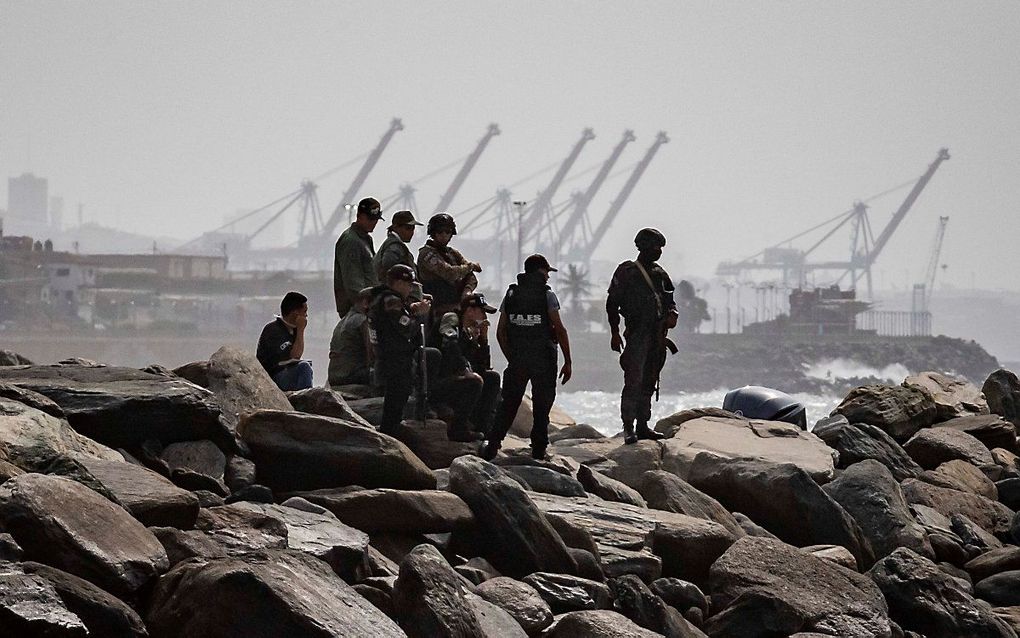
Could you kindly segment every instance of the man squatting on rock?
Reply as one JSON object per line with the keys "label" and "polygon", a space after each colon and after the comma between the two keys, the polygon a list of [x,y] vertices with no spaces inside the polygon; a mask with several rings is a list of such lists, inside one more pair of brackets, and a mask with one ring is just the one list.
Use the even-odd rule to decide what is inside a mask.
{"label": "man squatting on rock", "polygon": [[[667,347],[675,353],[675,347],[666,336],[668,330],[676,326],[678,317],[671,278],[657,262],[667,240],[657,229],[645,228],[638,232],[634,240],[639,253],[636,260],[622,262],[615,271],[609,287],[606,308],[611,334],[611,349],[621,353],[620,364],[624,372],[624,385],[621,396],[621,414],[626,444],[633,444],[639,439],[661,439],[662,435],[648,428],[651,411],[651,397],[656,391],[660,373],[665,361]],[[625,330],[621,338],[619,325],[621,314],[625,321]]]}
{"label": "man squatting on rock", "polygon": [[550,272],[557,272],[541,254],[528,256],[524,263],[524,273],[517,275],[517,283],[510,285],[504,297],[497,326],[497,341],[508,363],[503,380],[503,396],[492,430],[482,454],[483,458],[490,460],[495,457],[517,413],[528,381],[532,383],[533,423],[531,434],[532,457],[544,459],[548,442],[549,414],[555,399],[556,389],[557,344],[563,351],[565,362],[559,373],[563,385],[571,378],[571,356],[568,335],[559,315],[560,304],[555,294],[547,284]]}
{"label": "man squatting on rock", "polygon": [[300,359],[304,352],[304,335],[308,319],[308,309],[307,298],[301,293],[292,291],[287,293],[281,301],[280,314],[271,322],[264,326],[257,345],[256,357],[276,384],[281,390],[290,391],[306,389],[312,387],[313,375],[311,362]]}

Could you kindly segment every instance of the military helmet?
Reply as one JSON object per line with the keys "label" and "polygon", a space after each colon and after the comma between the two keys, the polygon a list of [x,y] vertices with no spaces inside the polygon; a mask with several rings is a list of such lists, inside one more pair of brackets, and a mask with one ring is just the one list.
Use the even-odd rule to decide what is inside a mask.
{"label": "military helmet", "polygon": [[456,224],[452,216],[446,213],[437,213],[429,219],[426,230],[428,235],[433,236],[438,233],[444,231],[450,231],[453,235],[457,234]]}
{"label": "military helmet", "polygon": [[665,246],[666,240],[663,234],[655,228],[644,228],[639,231],[635,237],[634,242],[639,251],[642,251],[655,248],[661,248]]}

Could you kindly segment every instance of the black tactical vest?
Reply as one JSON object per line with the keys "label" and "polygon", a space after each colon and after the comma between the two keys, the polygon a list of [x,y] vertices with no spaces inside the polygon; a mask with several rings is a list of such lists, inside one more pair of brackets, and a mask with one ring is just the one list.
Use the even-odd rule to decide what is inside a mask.
{"label": "black tactical vest", "polygon": [[411,315],[405,304],[400,315],[394,316],[385,311],[385,302],[387,297],[395,297],[401,299],[399,294],[384,285],[373,288],[373,299],[369,308],[368,316],[372,333],[372,340],[379,358],[407,355],[415,352],[419,344],[418,323]]}
{"label": "black tactical vest", "polygon": [[511,347],[516,350],[541,347],[556,343],[549,316],[547,293],[550,289],[544,282],[540,273],[519,273],[517,284],[510,284],[504,300],[503,312],[507,315],[508,335]]}

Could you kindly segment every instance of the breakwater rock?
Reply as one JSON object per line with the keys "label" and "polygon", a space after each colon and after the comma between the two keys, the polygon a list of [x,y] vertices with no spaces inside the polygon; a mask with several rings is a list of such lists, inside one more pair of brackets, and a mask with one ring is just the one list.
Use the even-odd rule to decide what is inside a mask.
{"label": "breakwater rock", "polygon": [[668,438],[627,446],[584,425],[565,426],[553,436],[547,460],[531,459],[525,440],[511,435],[493,463],[480,459],[472,445],[447,442],[439,422],[405,422],[395,438],[378,432],[371,400],[322,388],[284,401],[242,352],[224,351],[175,373],[154,365],[143,371],[69,360],[60,365],[0,365],[0,578],[0,636],[205,638],[385,636],[541,637],[574,636],[832,636],[865,638],[979,636],[1015,638],[1020,627],[1016,580],[1020,567],[1020,473],[1014,403],[1020,384],[1005,370],[992,374],[990,398],[965,380],[928,375],[901,385],[857,388],[815,432],[708,410],[672,415],[657,426]]}

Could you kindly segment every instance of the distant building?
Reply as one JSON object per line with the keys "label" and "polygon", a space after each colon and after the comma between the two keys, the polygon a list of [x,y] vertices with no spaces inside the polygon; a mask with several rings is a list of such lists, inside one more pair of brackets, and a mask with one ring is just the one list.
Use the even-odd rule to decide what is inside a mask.
{"label": "distant building", "polygon": [[52,231],[59,233],[63,228],[64,198],[58,196],[50,197],[49,212],[50,228],[51,226]]}
{"label": "distant building", "polygon": [[38,235],[40,230],[48,229],[49,224],[48,209],[49,211],[48,180],[30,173],[26,173],[18,177],[13,177],[8,179],[8,201],[5,232]]}

